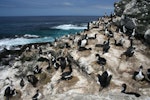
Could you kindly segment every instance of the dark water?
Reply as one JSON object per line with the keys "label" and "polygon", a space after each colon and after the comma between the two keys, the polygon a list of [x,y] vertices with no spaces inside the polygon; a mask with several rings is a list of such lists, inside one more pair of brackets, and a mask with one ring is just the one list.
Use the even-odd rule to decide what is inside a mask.
{"label": "dark water", "polygon": [[[77,32],[82,31],[87,28],[87,23],[91,21],[99,19],[98,18],[98,16],[39,16],[33,17],[29,16],[31,17],[0,17],[0,46],[9,45],[17,45],[30,43],[39,42],[46,42],[53,41],[54,39],[54,38],[62,36],[66,34],[73,34]],[[25,38],[25,36],[31,37],[35,37],[37,36],[41,38],[34,39],[36,38],[29,39]]]}

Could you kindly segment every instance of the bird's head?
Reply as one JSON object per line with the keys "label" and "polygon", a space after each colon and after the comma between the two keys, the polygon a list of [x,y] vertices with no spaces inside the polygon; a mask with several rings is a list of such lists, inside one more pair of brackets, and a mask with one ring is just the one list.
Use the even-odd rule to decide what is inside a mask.
{"label": "bird's head", "polygon": [[140,69],[143,69],[143,66],[141,64]]}
{"label": "bird's head", "polygon": [[101,56],[99,54],[95,54],[96,58],[97,57]]}

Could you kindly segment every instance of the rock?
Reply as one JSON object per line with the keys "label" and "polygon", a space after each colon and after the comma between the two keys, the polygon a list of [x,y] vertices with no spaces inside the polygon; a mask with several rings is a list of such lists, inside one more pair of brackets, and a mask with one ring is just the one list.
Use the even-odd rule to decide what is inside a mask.
{"label": "rock", "polygon": [[131,30],[135,28],[135,24],[132,19],[128,18],[120,20],[123,22],[121,23],[125,23],[124,24],[127,29],[131,29]]}
{"label": "rock", "polygon": [[[119,27],[121,27],[123,25],[125,25],[125,27],[131,29],[135,28],[137,33],[137,36],[135,36],[139,39],[143,39],[147,29],[149,29],[150,25],[149,26],[150,20],[149,21],[150,17],[150,5],[149,0],[122,0],[120,1],[115,3],[114,5],[115,9],[114,10],[117,16],[121,16],[120,17],[123,15],[129,18],[126,20],[123,18],[122,17],[120,21],[120,25]],[[118,25],[118,21],[116,21],[116,25]],[[146,43],[147,41],[150,45],[150,42],[146,40]]]}
{"label": "rock", "polygon": [[64,47],[69,46],[69,44],[64,42],[57,44],[57,47],[61,49],[66,48]]}
{"label": "rock", "polygon": [[[150,62],[149,63],[150,55],[149,48],[140,41],[135,38],[134,43],[135,48],[136,48],[134,56],[126,60],[126,56],[120,57],[120,56],[130,45],[130,41],[128,40],[128,36],[124,35],[125,43],[123,47],[115,47],[113,39],[110,39],[110,52],[103,54],[101,48],[95,48],[95,45],[98,43],[102,44],[107,38],[103,33],[105,32],[99,28],[94,28],[94,22],[91,30],[86,30],[83,34],[82,32],[77,35],[76,38],[81,38],[85,37],[85,33],[88,34],[97,34],[97,41],[90,43],[85,47],[93,49],[89,52],[85,51],[81,53],[78,49],[77,44],[71,44],[71,40],[69,41],[66,36],[66,41],[62,39],[58,39],[56,44],[59,44],[55,47],[48,47],[47,44],[37,44],[37,48],[41,48],[43,52],[40,56],[37,52],[38,49],[35,49],[35,47],[31,48],[30,52],[26,51],[21,54],[18,58],[22,58],[17,60],[12,59],[13,67],[9,67],[5,66],[5,70],[0,70],[1,79],[0,77],[0,100],[3,100],[3,93],[4,89],[3,84],[7,76],[11,78],[16,89],[18,89],[22,92],[22,96],[17,99],[22,100],[27,100],[31,99],[37,89],[39,89],[42,95],[42,100],[101,100],[150,100],[149,94],[150,95],[149,83],[145,82],[139,82],[132,80],[133,72],[138,70],[138,68],[142,63],[143,67],[143,71],[145,75],[148,68],[149,68]],[[69,80],[61,80],[62,73],[60,68],[56,71],[50,62],[51,69],[47,71],[47,66],[50,64],[44,61],[51,60],[51,56],[54,56],[57,60],[57,58],[62,56],[67,57],[69,63],[70,61],[73,69],[72,74],[73,78]],[[108,61],[104,67],[104,70],[107,70],[109,74],[113,75],[112,81],[110,83],[109,87],[102,89],[98,83],[97,85],[97,74],[103,73],[103,68],[96,62],[97,60],[95,56],[98,53]],[[117,17],[116,19],[118,26],[125,25],[128,29],[132,30],[134,28],[139,29],[140,25],[138,25],[135,24],[133,19],[130,15],[125,18]],[[128,91],[141,93],[141,97],[137,98],[134,96],[121,93],[121,86],[122,82],[128,84],[127,92]],[[37,64],[42,70],[42,74],[36,74],[34,79],[33,73],[33,69]],[[20,78],[24,78],[26,85],[21,89],[19,85]],[[148,42],[150,32],[148,29],[145,34],[145,38]],[[66,42],[70,43],[72,48],[66,48]],[[112,30],[116,30],[117,26],[112,24]],[[127,0],[122,0],[124,4],[131,1]],[[37,87],[32,87],[36,85],[36,83],[34,84],[34,81],[40,80],[37,82]],[[69,69],[67,65],[65,72]],[[113,35],[118,35],[119,32],[117,32]],[[141,31],[141,35],[145,28]],[[26,50],[22,49],[21,51]],[[145,26],[143,24],[141,26]],[[29,78],[29,82],[27,78]],[[30,82],[33,84],[28,83]]]}
{"label": "rock", "polygon": [[89,75],[93,73],[94,71],[94,70],[91,65],[88,65],[84,66],[84,71]]}
{"label": "rock", "polygon": [[21,61],[16,61],[13,66],[13,68],[18,68],[22,66],[22,65]]}
{"label": "rock", "polygon": [[130,96],[125,94],[120,93],[116,93],[118,94],[116,95],[112,93],[104,94],[95,95],[85,94],[70,93],[64,93],[66,94],[62,94],[52,95],[54,96],[50,95],[48,95],[42,100],[54,100],[52,99],[60,100],[64,100],[62,99],[69,100],[146,100],[150,99],[150,97],[146,96],[145,96],[138,98],[134,96]]}
{"label": "rock", "polygon": [[146,41],[150,44],[150,29],[148,29],[145,33],[144,37]]}

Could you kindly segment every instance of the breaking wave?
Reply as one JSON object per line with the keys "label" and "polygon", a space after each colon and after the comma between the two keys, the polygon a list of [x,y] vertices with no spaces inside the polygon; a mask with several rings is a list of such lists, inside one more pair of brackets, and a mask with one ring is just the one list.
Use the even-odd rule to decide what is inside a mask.
{"label": "breaking wave", "polygon": [[51,28],[55,29],[68,30],[74,29],[75,30],[80,30],[87,29],[87,26],[85,25],[80,25],[66,24],[62,24],[64,25],[59,25]]}
{"label": "breaking wave", "polygon": [[0,52],[4,47],[7,48],[9,50],[12,46],[25,45],[25,44],[36,43],[46,42],[50,42],[54,41],[54,38],[50,37],[35,38],[27,38],[21,37],[19,38],[9,38],[1,39],[0,42]]}

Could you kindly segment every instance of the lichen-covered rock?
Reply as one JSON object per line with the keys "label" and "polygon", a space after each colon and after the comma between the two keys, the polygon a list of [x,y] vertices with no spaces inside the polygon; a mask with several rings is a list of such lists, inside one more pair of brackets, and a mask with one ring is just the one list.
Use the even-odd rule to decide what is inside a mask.
{"label": "lichen-covered rock", "polygon": [[[125,24],[124,25],[130,29],[135,28],[137,33],[138,35],[139,33],[139,36],[146,39],[144,35],[145,34],[147,29],[149,29],[150,25],[149,26],[150,20],[149,21],[150,17],[150,1],[148,0],[122,0],[120,1],[115,3],[114,6],[115,7],[114,11],[116,14],[117,15],[121,17],[123,15],[124,15],[130,19],[131,20],[125,21],[123,17],[120,21],[120,23],[123,23],[119,25]],[[134,22],[135,26],[133,24]],[[150,43],[150,42],[146,41],[149,43]]]}
{"label": "lichen-covered rock", "polygon": [[121,26],[126,25],[124,26],[128,29],[132,29],[131,30],[135,28],[136,26],[136,24],[135,24],[133,19],[129,18],[123,18],[125,19],[121,19]]}

